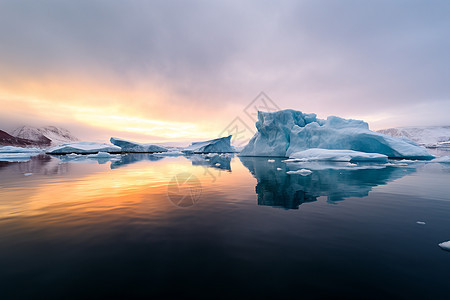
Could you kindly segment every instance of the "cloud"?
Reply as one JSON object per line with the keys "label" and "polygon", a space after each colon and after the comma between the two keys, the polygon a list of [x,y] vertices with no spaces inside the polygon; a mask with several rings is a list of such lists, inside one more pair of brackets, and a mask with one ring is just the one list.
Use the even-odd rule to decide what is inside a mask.
{"label": "cloud", "polygon": [[[450,32],[450,4],[446,1],[283,1],[279,2],[257,1],[150,1],[78,1],[72,2],[50,1],[1,1],[0,9],[0,99],[30,101],[30,109],[36,109],[32,99],[102,110],[114,109],[125,118],[133,117],[167,123],[167,131],[178,122],[198,125],[198,134],[212,134],[228,124],[262,89],[283,108],[292,108],[325,116],[332,114],[348,117],[362,116],[380,126],[448,123],[446,111],[450,110],[449,62]],[[64,117],[76,123],[84,120],[69,110]],[[434,114],[414,110],[410,107],[420,107]],[[86,117],[84,123],[94,126],[91,119]],[[16,119],[26,122],[26,117],[18,115]],[[63,114],[63,110],[54,110],[56,115]],[[42,119],[47,114],[40,111]]]}

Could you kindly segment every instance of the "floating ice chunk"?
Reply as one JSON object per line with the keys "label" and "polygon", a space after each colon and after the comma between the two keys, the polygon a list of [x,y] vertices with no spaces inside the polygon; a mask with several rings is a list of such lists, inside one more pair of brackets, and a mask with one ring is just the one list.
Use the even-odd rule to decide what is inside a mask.
{"label": "floating ice chunk", "polygon": [[162,152],[166,152],[169,150],[165,148],[157,145],[149,144],[144,144],[130,141],[119,138],[111,137],[110,140],[111,143],[121,148],[122,152],[137,153],[145,153]]}
{"label": "floating ice chunk", "polygon": [[289,158],[299,161],[327,161],[350,162],[387,162],[388,158],[386,155],[375,153],[368,153],[350,150],[340,150],[318,149],[309,149],[303,151],[292,153]]}
{"label": "floating ice chunk", "polygon": [[156,154],[159,156],[172,156],[176,157],[177,156],[181,156],[185,154],[180,151],[166,151],[168,152],[163,152]]}
{"label": "floating ice chunk", "polygon": [[355,166],[351,165],[347,162],[322,161],[297,161],[294,159],[283,160],[290,168],[301,168],[313,170],[349,170],[382,169],[386,169],[386,164],[375,163],[369,162],[360,162]]}
{"label": "floating ice chunk", "polygon": [[222,165],[220,163],[216,163],[216,164],[214,165],[218,167]]}
{"label": "floating ice chunk", "polygon": [[268,159],[269,164],[270,163],[274,163],[276,161],[272,159]]}
{"label": "floating ice chunk", "polygon": [[285,172],[290,175],[297,174],[304,176],[307,176],[311,174],[312,172],[311,170],[305,169],[301,169],[296,171],[291,171]]}
{"label": "floating ice chunk", "polygon": [[450,156],[441,156],[443,157],[438,157],[432,160],[431,162],[436,163],[450,163]]}
{"label": "floating ice chunk", "polygon": [[404,163],[389,163],[391,162],[387,163],[386,162],[385,166],[390,166],[394,167],[403,166],[408,166],[408,164]]}
{"label": "floating ice chunk", "polygon": [[123,151],[120,147],[108,144],[91,142],[79,142],[75,143],[64,144],[54,147],[47,150],[46,153],[51,154],[68,154],[72,153],[85,154],[94,154],[99,152],[118,153]]}
{"label": "floating ice chunk", "polygon": [[443,242],[439,244],[439,247],[441,247],[441,249],[448,251],[450,251],[450,241],[445,241],[447,242]]}
{"label": "floating ice chunk", "polygon": [[89,158],[110,158],[116,156],[114,155],[113,155],[107,152],[99,152],[96,154],[91,154],[86,156]]}
{"label": "floating ice chunk", "polygon": [[38,153],[43,152],[43,150],[39,148],[27,148],[11,146],[3,146],[5,147],[0,147],[0,153]]}
{"label": "floating ice chunk", "polygon": [[258,112],[258,120],[256,124],[257,132],[241,152],[240,156],[270,156],[289,157],[294,153],[313,148],[351,150],[369,153],[379,153],[394,158],[432,159],[434,157],[424,148],[416,145],[412,142],[392,137],[369,130],[368,124],[363,121],[342,118],[331,116],[326,119],[318,119],[315,114],[305,114],[299,111],[291,110],[283,110],[271,113],[267,112]]}
{"label": "floating ice chunk", "polygon": [[184,153],[232,153],[236,152],[234,148],[230,143],[232,135],[229,136],[211,140],[200,142],[195,142],[181,151]]}
{"label": "floating ice chunk", "polygon": [[416,223],[420,225],[425,225],[426,223],[422,221],[417,221]]}
{"label": "floating ice chunk", "polygon": [[278,167],[277,170],[280,171],[283,169]]}
{"label": "floating ice chunk", "polygon": [[33,175],[33,173],[24,173],[24,176],[29,176]]}

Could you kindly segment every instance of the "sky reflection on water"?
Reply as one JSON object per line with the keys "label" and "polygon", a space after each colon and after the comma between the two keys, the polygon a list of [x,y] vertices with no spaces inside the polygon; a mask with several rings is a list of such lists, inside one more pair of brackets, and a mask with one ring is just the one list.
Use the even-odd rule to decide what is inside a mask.
{"label": "sky reflection on water", "polygon": [[[403,165],[361,165],[350,167],[337,164],[285,164],[282,159],[248,158],[220,156],[159,157],[155,155],[139,154],[118,156],[109,161],[85,160],[65,161],[56,157],[40,156],[28,162],[0,164],[0,281],[2,298],[53,298],[86,298],[143,297],[176,295],[203,296],[218,293],[224,297],[232,295],[330,297],[337,293],[351,297],[365,295],[369,298],[433,296],[439,298],[449,291],[445,278],[450,260],[448,253],[438,248],[437,243],[450,239],[450,198],[450,164],[410,163]],[[192,173],[199,181],[202,191],[194,206],[178,207],[168,198],[168,189],[174,187],[172,179],[180,173]],[[289,175],[287,171],[307,167],[314,171],[309,176]],[[174,281],[179,289],[173,289]]]}

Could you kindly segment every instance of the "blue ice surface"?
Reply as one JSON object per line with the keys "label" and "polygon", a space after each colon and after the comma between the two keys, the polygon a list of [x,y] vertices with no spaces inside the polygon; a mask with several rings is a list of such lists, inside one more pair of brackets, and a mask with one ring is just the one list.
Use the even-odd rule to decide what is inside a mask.
{"label": "blue ice surface", "polygon": [[231,139],[232,135],[228,135],[230,136],[199,142],[195,142],[190,145],[182,150],[182,152],[187,154],[202,153],[232,153],[237,152],[231,144]]}
{"label": "blue ice surface", "polygon": [[111,143],[121,148],[122,152],[141,153],[165,152],[169,151],[168,150],[167,148],[156,145],[139,143],[119,138],[113,137],[111,137],[110,140]]}

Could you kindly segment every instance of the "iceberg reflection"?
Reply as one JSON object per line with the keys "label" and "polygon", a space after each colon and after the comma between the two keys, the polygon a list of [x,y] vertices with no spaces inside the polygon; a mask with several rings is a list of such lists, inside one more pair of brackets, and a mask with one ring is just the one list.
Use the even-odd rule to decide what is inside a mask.
{"label": "iceberg reflection", "polygon": [[23,176],[23,174],[30,174],[57,175],[64,174],[68,172],[68,165],[61,163],[58,159],[46,154],[39,154],[41,155],[32,156],[28,161],[18,162],[10,162],[0,161],[0,177],[2,181],[8,179],[8,181],[12,181]]}
{"label": "iceberg reflection", "polygon": [[[370,164],[349,165],[348,163],[286,163],[281,159],[270,160],[260,157],[239,157],[243,164],[257,180],[256,191],[258,198],[258,205],[262,205],[290,209],[298,209],[302,203],[316,201],[319,196],[327,196],[327,201],[333,203],[351,197],[366,197],[374,186],[384,185],[389,182],[415,172],[416,168],[410,166],[406,168],[392,165]],[[311,174],[304,176],[297,174],[290,175],[285,172],[298,170],[303,168],[313,170]]]}
{"label": "iceberg reflection", "polygon": [[189,155],[185,157],[189,159],[190,159],[192,163],[193,166],[202,166],[224,170],[231,172],[231,158],[235,156],[232,154],[195,154],[193,155]]}
{"label": "iceberg reflection", "polygon": [[124,154],[120,155],[120,158],[116,160],[111,162],[110,168],[112,169],[116,169],[120,167],[134,163],[140,161],[158,161],[163,159],[165,157],[161,156],[156,156],[152,154],[146,153],[126,153],[128,154]]}

